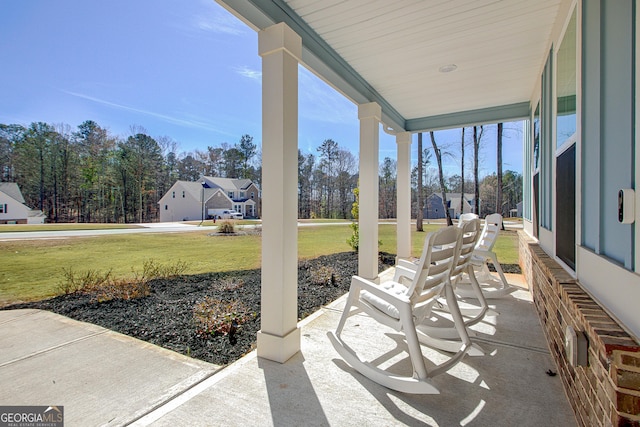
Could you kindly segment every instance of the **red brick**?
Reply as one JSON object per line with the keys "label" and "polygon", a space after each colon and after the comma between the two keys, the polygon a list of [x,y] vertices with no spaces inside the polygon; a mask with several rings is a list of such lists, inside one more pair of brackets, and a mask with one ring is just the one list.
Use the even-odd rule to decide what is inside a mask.
{"label": "red brick", "polygon": [[[628,354],[623,353],[622,355],[621,353],[621,363],[624,365],[629,366],[636,367],[640,368],[640,352],[638,355],[634,355]],[[638,351],[637,349],[634,351]]]}
{"label": "red brick", "polygon": [[622,414],[626,414],[636,416],[640,416],[640,397],[633,395],[620,391],[618,391],[617,396],[617,400],[616,404],[618,412]]}
{"label": "red brick", "polygon": [[616,368],[615,370],[615,374],[613,377],[616,386],[624,388],[633,390],[640,391],[640,372],[629,371]]}

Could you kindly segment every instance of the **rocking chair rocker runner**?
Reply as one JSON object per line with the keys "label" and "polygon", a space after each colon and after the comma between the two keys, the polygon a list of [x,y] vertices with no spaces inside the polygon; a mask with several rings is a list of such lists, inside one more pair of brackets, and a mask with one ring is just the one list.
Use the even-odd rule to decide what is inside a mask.
{"label": "rocking chair rocker runner", "polygon": [[[440,391],[431,383],[430,378],[448,370],[460,361],[473,348],[471,343],[450,282],[451,274],[458,262],[462,240],[462,230],[454,227],[446,227],[427,235],[420,260],[415,269],[407,272],[407,277],[401,273],[402,267],[397,267],[395,280],[386,282],[379,285],[358,276],[353,276],[345,307],[335,333],[329,332],[328,336],[335,349],[346,362],[366,377],[388,388],[403,392],[419,394],[436,394]],[[378,322],[404,333],[413,371],[412,376],[401,376],[395,375],[361,359],[351,347],[342,339],[341,335],[347,319],[362,311]],[[430,313],[438,298],[444,294],[449,307],[459,339],[455,353],[450,359],[427,371],[421,349],[420,342],[428,345],[433,339],[417,328]]]}
{"label": "rocking chair rocker runner", "polygon": [[[510,294],[516,289],[509,284],[499,263],[496,255],[493,249],[502,226],[502,216],[498,213],[487,215],[482,233],[474,251],[471,262],[476,272],[476,277],[481,286],[485,298],[500,298]],[[473,297],[475,293],[474,289],[469,287],[469,282],[465,281],[460,281],[455,285],[456,293],[462,297]],[[498,274],[499,278],[493,276],[487,267],[490,260]]]}

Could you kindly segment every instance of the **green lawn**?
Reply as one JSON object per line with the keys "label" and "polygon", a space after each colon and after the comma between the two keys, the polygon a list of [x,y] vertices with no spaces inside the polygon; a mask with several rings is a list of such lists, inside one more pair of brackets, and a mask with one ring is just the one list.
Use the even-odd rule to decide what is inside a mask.
{"label": "green lawn", "polygon": [[[42,299],[56,294],[56,288],[63,278],[63,269],[71,268],[79,273],[89,270],[106,271],[111,270],[114,276],[120,277],[132,275],[134,271],[141,271],[143,262],[150,259],[162,264],[183,261],[189,263],[188,274],[239,270],[259,268],[261,256],[261,238],[256,235],[226,236],[209,236],[210,230],[204,229],[200,232],[178,233],[152,233],[46,240],[0,242],[0,306],[13,301]],[[321,255],[349,251],[346,241],[352,230],[346,225],[324,225],[319,227],[300,227],[298,233],[298,250],[300,258],[314,258]],[[495,247],[501,263],[518,263],[517,236],[515,232],[503,232]],[[380,251],[395,253],[396,247],[395,225],[385,224],[379,226]],[[426,232],[436,229],[442,225],[425,225],[425,233],[412,232],[414,256],[419,256]]]}

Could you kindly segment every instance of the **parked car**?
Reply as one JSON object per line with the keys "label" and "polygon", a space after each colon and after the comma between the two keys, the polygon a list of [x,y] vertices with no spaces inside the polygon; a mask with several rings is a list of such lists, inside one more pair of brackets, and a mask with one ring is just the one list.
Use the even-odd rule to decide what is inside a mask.
{"label": "parked car", "polygon": [[222,214],[222,219],[243,219],[243,214],[234,210],[224,210]]}

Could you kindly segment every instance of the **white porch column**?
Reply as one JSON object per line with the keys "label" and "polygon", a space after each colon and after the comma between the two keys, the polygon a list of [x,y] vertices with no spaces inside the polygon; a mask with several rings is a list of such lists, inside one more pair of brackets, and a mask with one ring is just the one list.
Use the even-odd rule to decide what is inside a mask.
{"label": "white porch column", "polygon": [[401,132],[396,135],[397,153],[397,253],[397,257],[406,259],[411,256],[411,183],[410,179],[411,171],[411,150],[412,134],[409,132]]}
{"label": "white porch column", "polygon": [[300,350],[300,331],[297,325],[297,209],[298,119],[298,60],[301,56],[302,45],[300,36],[285,24],[279,23],[259,32],[259,53],[262,58],[262,191],[262,247],[261,328],[257,337],[257,352],[259,357],[283,363]]}
{"label": "white porch column", "polygon": [[359,104],[358,111],[358,117],[360,121],[359,170],[359,238],[358,275],[370,280],[375,280],[378,276],[378,214],[379,158],[379,126],[381,118],[381,107],[376,103]]}

